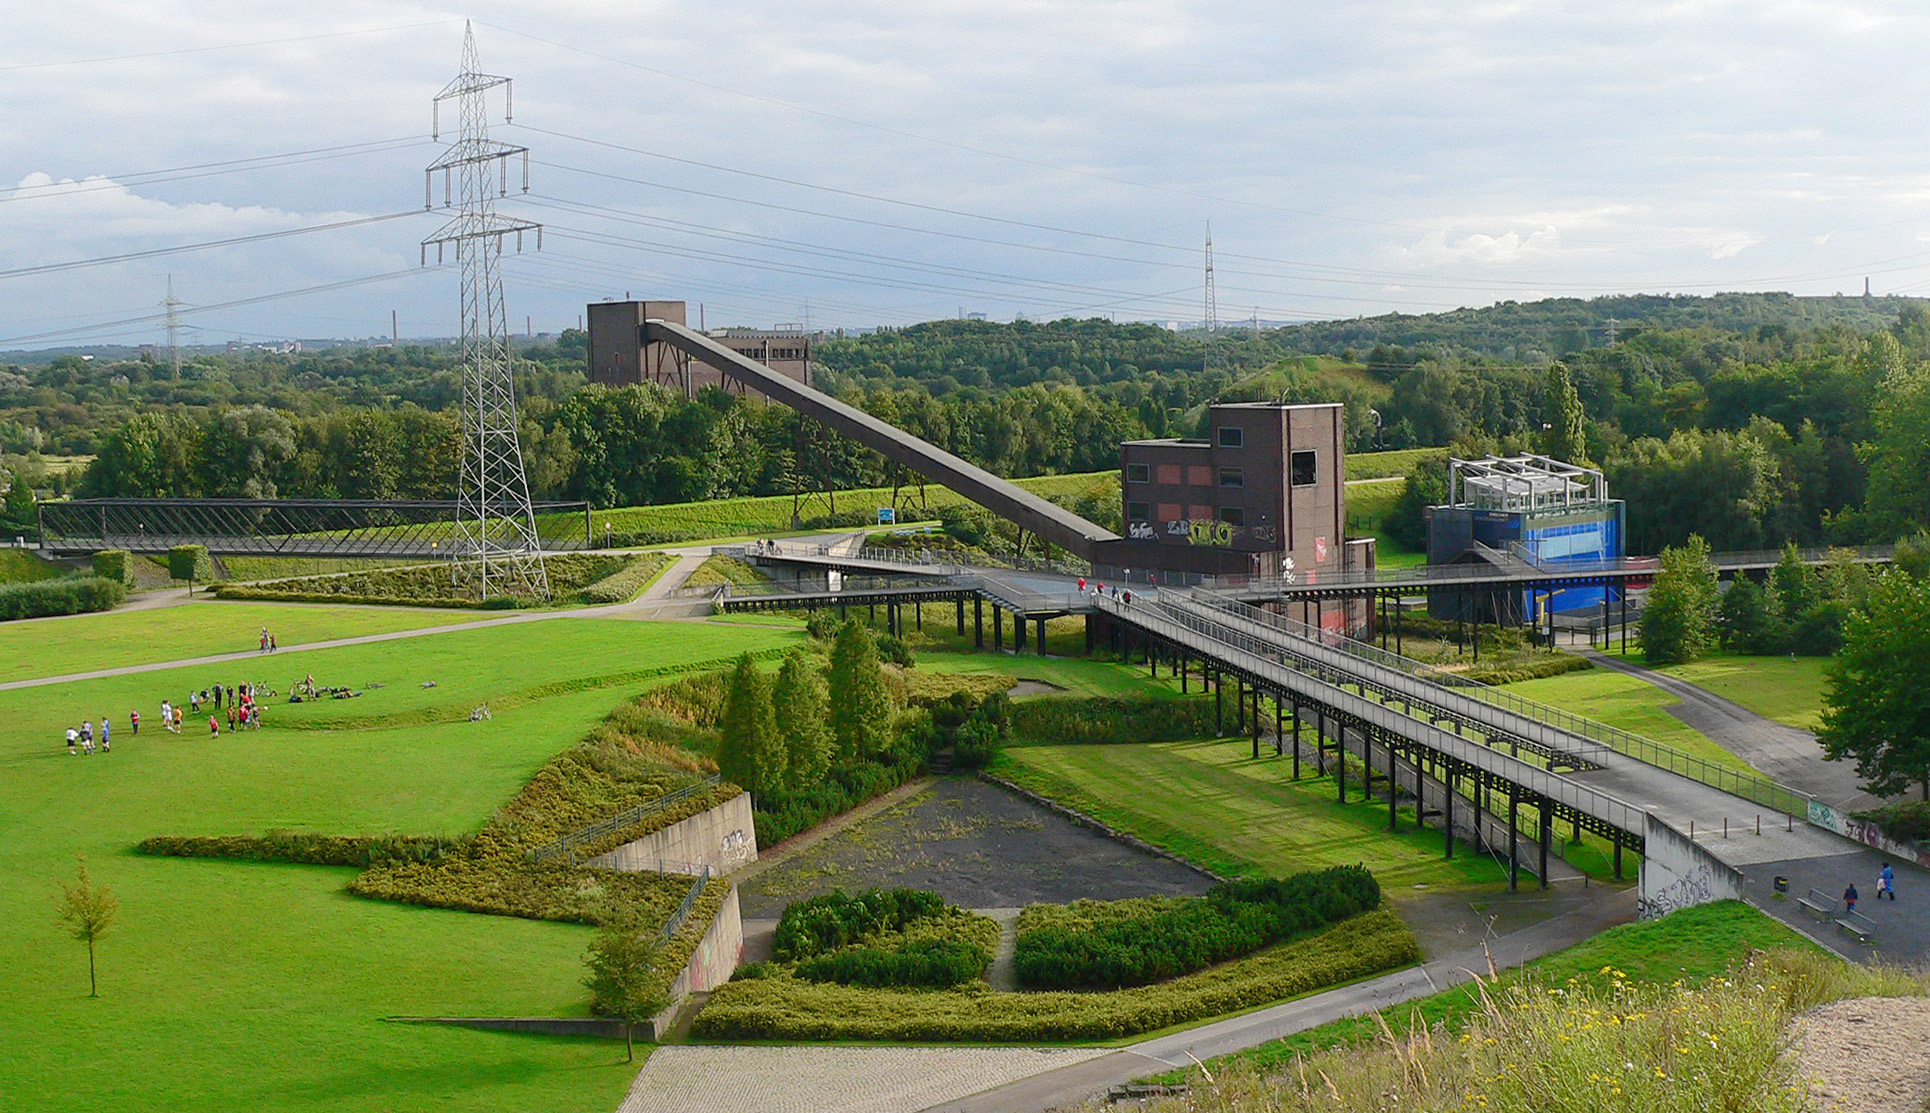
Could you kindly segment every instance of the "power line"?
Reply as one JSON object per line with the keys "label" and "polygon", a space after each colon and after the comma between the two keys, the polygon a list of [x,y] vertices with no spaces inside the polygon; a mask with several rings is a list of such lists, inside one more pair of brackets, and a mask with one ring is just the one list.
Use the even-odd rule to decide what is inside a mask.
{"label": "power line", "polygon": [[90,175],[81,179],[15,186],[8,196],[0,197],[0,203],[42,199],[228,174],[401,149],[426,144],[429,140],[418,136],[376,141],[193,165],[160,170],[115,174]]}
{"label": "power line", "polygon": [[279,239],[316,232],[362,226],[419,215],[419,211],[408,211],[249,235],[106,256],[0,271],[0,279],[50,273],[142,259]]}
{"label": "power line", "polygon": [[[419,267],[384,273],[204,305],[183,306],[177,313],[182,316],[224,310],[393,280],[399,278],[431,273]],[[151,314],[39,333],[0,338],[0,344],[14,344],[73,336],[165,320],[167,313]]]}

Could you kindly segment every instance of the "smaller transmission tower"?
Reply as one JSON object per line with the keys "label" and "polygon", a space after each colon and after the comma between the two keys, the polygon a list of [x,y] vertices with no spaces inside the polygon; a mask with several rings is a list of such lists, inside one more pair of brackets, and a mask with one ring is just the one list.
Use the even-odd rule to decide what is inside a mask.
{"label": "smaller transmission tower", "polygon": [[1203,326],[1205,337],[1205,349],[1203,359],[1203,369],[1210,370],[1221,362],[1221,355],[1216,348],[1217,326],[1217,311],[1211,230],[1209,221],[1206,227],[1204,251],[1204,281]]}
{"label": "smaller transmission tower", "polygon": [[492,200],[507,193],[509,160],[521,159],[523,191],[528,191],[528,149],[488,139],[486,93],[500,86],[505,93],[505,122],[511,120],[510,78],[481,73],[473,32],[466,24],[460,74],[433,98],[433,137],[439,139],[441,102],[454,99],[460,111],[459,139],[426,169],[425,208],[433,208],[433,177],[439,171],[444,175],[444,207],[454,207],[452,219],[421,245],[425,264],[428,245],[436,245],[440,263],[445,246],[453,246],[462,273],[461,339],[463,444],[458,487],[456,577],[471,574],[478,597],[517,593],[548,599],[550,592],[520,449],[511,352],[500,268],[503,241],[512,234],[520,251],[524,232],[536,232],[540,249],[540,225],[496,215]]}
{"label": "smaller transmission tower", "polygon": [[167,279],[166,295],[162,304],[165,312],[164,325],[167,336],[168,351],[172,377],[177,380],[180,378],[181,360],[179,341],[179,333],[182,326],[179,320],[178,309],[186,303],[176,298],[174,293],[170,274]]}

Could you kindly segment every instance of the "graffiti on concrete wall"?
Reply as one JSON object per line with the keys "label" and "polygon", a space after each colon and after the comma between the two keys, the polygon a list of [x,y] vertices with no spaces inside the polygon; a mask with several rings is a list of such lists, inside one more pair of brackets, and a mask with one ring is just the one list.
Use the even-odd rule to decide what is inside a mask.
{"label": "graffiti on concrete wall", "polygon": [[1719,898],[1716,894],[1716,879],[1713,871],[1707,863],[1698,863],[1686,873],[1677,876],[1669,883],[1650,891],[1646,889],[1638,900],[1638,918],[1645,919],[1659,917],[1681,909],[1707,903]]}
{"label": "graffiti on concrete wall", "polygon": [[1887,836],[1876,823],[1854,818],[1820,802],[1810,801],[1806,818],[1812,824],[1834,832],[1886,854],[1930,868],[1930,853],[1921,847],[1898,842]]}

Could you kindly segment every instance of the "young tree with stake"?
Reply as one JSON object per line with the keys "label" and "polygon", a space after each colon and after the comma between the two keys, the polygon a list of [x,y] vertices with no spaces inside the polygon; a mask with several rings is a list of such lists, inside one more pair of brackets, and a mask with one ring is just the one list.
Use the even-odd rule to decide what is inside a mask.
{"label": "young tree with stake", "polygon": [[72,883],[61,882],[61,893],[54,899],[60,919],[66,923],[73,938],[87,945],[89,957],[90,997],[98,997],[96,958],[96,943],[111,927],[118,911],[118,900],[105,886],[92,885],[84,855],[78,855],[78,880]]}

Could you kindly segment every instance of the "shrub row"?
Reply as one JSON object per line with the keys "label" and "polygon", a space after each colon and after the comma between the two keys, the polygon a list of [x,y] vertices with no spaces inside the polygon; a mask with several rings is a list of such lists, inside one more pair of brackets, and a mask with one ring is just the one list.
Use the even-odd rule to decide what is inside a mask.
{"label": "shrub row", "polygon": [[775,969],[762,979],[734,981],[716,989],[694,1023],[694,1033],[707,1039],[866,1040],[917,1042],[1009,1042],[1113,1039],[1247,1009],[1376,974],[1418,961],[1420,948],[1411,932],[1390,912],[1378,911],[1359,916],[1313,937],[1293,941],[1251,956],[1159,985],[1101,993],[996,993],[976,982],[948,991],[871,989],[803,981]]}
{"label": "shrub row", "polygon": [[860,759],[851,764],[834,767],[822,781],[801,792],[755,800],[754,817],[759,847],[770,847],[814,826],[833,815],[840,814],[895,788],[916,776],[923,770],[922,760],[905,755],[894,761],[875,761]]}
{"label": "shrub row", "polygon": [[0,621],[101,611],[112,608],[126,599],[126,589],[120,582],[98,576],[77,576],[20,583],[0,584]]}
{"label": "shrub row", "polygon": [[1500,685],[1553,676],[1593,668],[1592,662],[1585,658],[1565,653],[1534,656],[1526,660],[1514,660],[1495,665],[1473,666],[1460,671],[1460,675],[1485,684]]}
{"label": "shrub row", "polygon": [[590,869],[562,863],[532,863],[508,857],[472,854],[445,857],[434,863],[392,861],[375,864],[350,882],[350,891],[365,897],[424,906],[531,919],[590,924],[599,923],[615,903],[638,909],[646,922],[663,923],[685,896],[693,879],[676,875]]}
{"label": "shrub row", "polygon": [[131,589],[135,584],[131,554],[124,550],[104,550],[92,554],[92,570],[94,575],[120,584],[125,588]]}
{"label": "shrub row", "polygon": [[1105,988],[1144,985],[1173,978],[1376,908],[1381,898],[1378,884],[1367,870],[1355,865],[1299,874],[1285,879],[1245,879],[1219,883],[1206,896],[1125,918],[1096,917],[1080,927],[1063,924],[1037,927],[1018,936],[1014,969],[1020,985],[1042,989]]}
{"label": "shrub row", "polygon": [[1181,740],[1211,736],[1214,732],[1214,705],[1211,699],[1201,698],[1059,697],[1014,702],[1012,733],[1017,741],[1053,744],[1115,744]]}
{"label": "shrub row", "polygon": [[158,836],[142,840],[135,849],[145,855],[231,859],[323,865],[364,867],[385,862],[434,862],[465,848],[466,841],[432,836],[338,836],[299,832],[271,832],[262,836]]}
{"label": "shrub row", "polygon": [[610,604],[628,602],[642,592],[669,560],[661,553],[648,553],[629,558],[620,568],[585,586],[577,593],[585,602],[596,604]]}
{"label": "shrub row", "polygon": [[868,987],[918,987],[946,989],[980,978],[993,955],[972,944],[950,939],[914,939],[895,948],[855,947],[818,955],[798,964],[796,976],[810,982],[827,982]]}
{"label": "shrub row", "polygon": [[[452,565],[444,562],[352,571],[240,584],[221,584],[216,591],[224,598],[277,601],[328,602],[449,607],[497,607],[518,605],[504,597],[481,601],[466,597],[452,578]],[[553,592],[571,592],[620,570],[627,559],[617,555],[572,553],[546,556],[545,566]]]}
{"label": "shrub row", "polygon": [[798,961],[861,942],[885,932],[901,932],[913,922],[941,914],[947,906],[937,893],[901,888],[888,890],[870,889],[851,895],[839,890],[787,905],[773,933],[773,952],[780,961]]}

